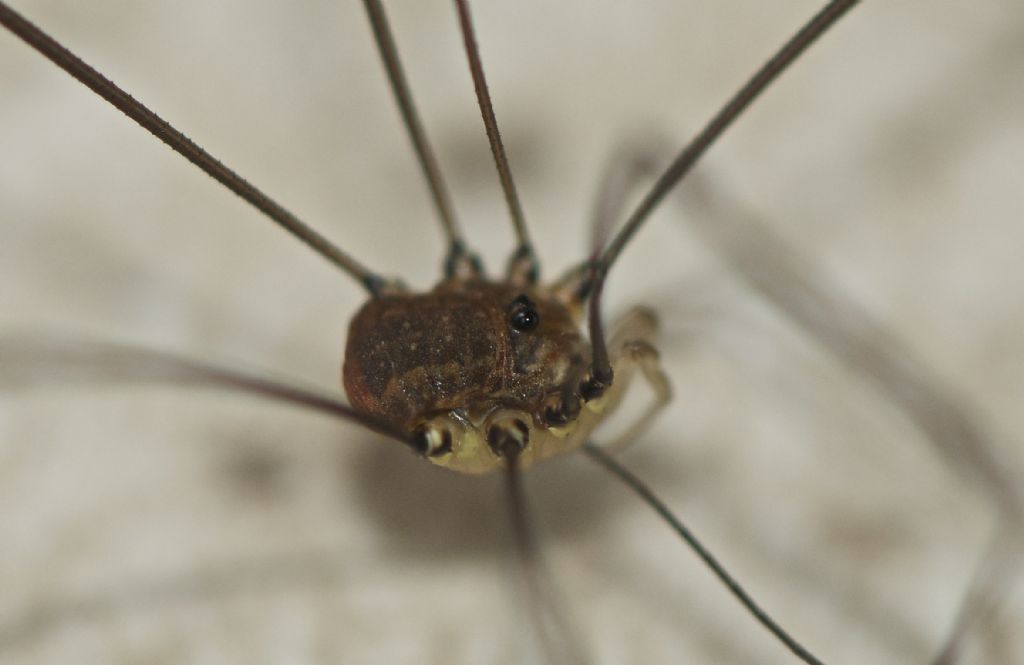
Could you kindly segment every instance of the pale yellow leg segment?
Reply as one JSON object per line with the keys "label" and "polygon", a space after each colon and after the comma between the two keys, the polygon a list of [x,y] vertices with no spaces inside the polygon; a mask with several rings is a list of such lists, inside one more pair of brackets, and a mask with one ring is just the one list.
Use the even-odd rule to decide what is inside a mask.
{"label": "pale yellow leg segment", "polygon": [[653,310],[643,307],[638,307],[629,311],[615,325],[611,343],[615,391],[614,402],[619,402],[635,370],[639,368],[654,394],[653,400],[643,412],[625,431],[602,448],[610,451],[621,450],[636,441],[650,425],[656,416],[671,400],[671,388],[667,377],[661,367],[659,354],[653,344],[657,336],[658,322]]}
{"label": "pale yellow leg segment", "polygon": [[624,432],[602,447],[608,451],[621,451],[639,439],[654,420],[656,416],[671,400],[671,388],[667,376],[662,370],[659,355],[656,349],[645,341],[626,342],[622,348],[617,362],[613,364],[616,377],[627,371],[631,372],[635,368],[639,368],[654,393],[653,399],[644,411]]}

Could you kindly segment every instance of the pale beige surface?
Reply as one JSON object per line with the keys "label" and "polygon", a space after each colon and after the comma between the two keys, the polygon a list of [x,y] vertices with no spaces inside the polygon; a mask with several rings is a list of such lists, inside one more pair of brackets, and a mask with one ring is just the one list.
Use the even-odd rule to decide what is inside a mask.
{"label": "pale beige surface", "polygon": [[[116,389],[59,391],[50,385],[0,400],[0,663],[520,663],[529,659],[498,480],[456,478],[347,427],[291,410],[203,391]],[[992,522],[981,499],[955,481],[912,428],[730,278],[670,209],[654,219],[611,277],[612,312],[638,300],[656,305],[666,320],[665,362],[678,396],[654,431],[624,457],[694,528],[778,618],[831,663],[924,663],[944,634]],[[1024,163],[1024,6],[1015,1],[963,2],[868,2],[827,38],[712,152],[704,175],[812,254],[977,406],[1019,469],[1024,438],[1024,286],[1021,269]],[[0,41],[0,331],[47,330],[134,342],[336,386],[345,324],[362,297],[352,284],[6,34]],[[16,2],[17,6],[208,148],[371,265],[429,285],[439,261],[439,236],[377,61],[359,2],[338,3],[158,2]],[[476,13],[499,116],[548,276],[583,255],[587,206],[604,159],[618,136],[657,129],[681,142],[817,4],[813,1],[479,2]],[[793,663],[642,506],[581,457],[548,464],[527,478],[540,536],[586,649],[597,663]],[[391,2],[400,46],[472,239],[495,266],[511,244],[448,3],[443,0]],[[1019,588],[968,663],[1024,661],[1024,602]]]}

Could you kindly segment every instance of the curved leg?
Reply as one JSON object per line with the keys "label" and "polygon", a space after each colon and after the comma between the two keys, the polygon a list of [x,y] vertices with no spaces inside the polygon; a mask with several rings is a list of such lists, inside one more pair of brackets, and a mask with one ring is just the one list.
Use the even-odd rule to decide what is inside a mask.
{"label": "curved leg", "polygon": [[[654,393],[654,398],[643,412],[626,430],[603,447],[606,451],[621,451],[634,443],[646,431],[657,415],[671,400],[671,387],[666,376],[661,367],[659,354],[654,347],[643,341],[628,342],[622,347],[618,362],[614,365],[616,375],[621,376],[627,371],[638,368]],[[632,366],[627,369],[620,366],[626,363]]]}
{"label": "curved leg", "polygon": [[612,360],[618,388],[614,396],[616,404],[625,391],[634,372],[638,369],[654,393],[652,401],[624,432],[602,447],[608,451],[622,450],[637,440],[650,425],[658,413],[670,402],[672,394],[670,383],[661,366],[659,354],[654,344],[658,328],[658,321],[653,311],[645,307],[637,307],[630,310],[616,323],[611,342],[613,355]]}
{"label": "curved leg", "polygon": [[590,251],[595,253],[601,251],[617,224],[623,221],[626,201],[644,181],[651,181],[658,175],[659,167],[671,158],[671,153],[665,150],[663,146],[675,144],[655,137],[641,137],[637,136],[622,141],[611,153],[602,174],[591,210],[590,223]]}

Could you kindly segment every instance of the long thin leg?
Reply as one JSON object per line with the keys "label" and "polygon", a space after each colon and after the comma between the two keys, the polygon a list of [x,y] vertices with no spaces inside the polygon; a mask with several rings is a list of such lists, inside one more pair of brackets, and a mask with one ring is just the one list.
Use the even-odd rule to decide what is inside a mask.
{"label": "long thin leg", "polygon": [[0,336],[0,390],[25,389],[49,381],[51,386],[56,382],[63,386],[78,380],[94,384],[106,381],[179,384],[208,387],[236,391],[321,412],[360,425],[415,449],[410,435],[379,419],[356,411],[338,398],[298,384],[265,377],[167,353],[119,344],[78,340],[36,334],[30,337]]}
{"label": "long thin leg", "polygon": [[658,165],[668,160],[659,159],[671,156],[663,149],[664,141],[642,140],[638,138],[621,143],[612,151],[599,182],[590,214],[590,240],[589,251],[591,255],[598,256],[623,216],[627,199],[635,192],[642,183],[656,176]]}
{"label": "long thin leg", "polygon": [[589,313],[589,325],[592,348],[592,380],[596,389],[606,387],[612,381],[612,371],[601,321],[600,299],[607,273],[627,244],[662,200],[685,176],[741,113],[784,71],[813,43],[860,0],[831,0],[816,14],[759,69],[726,103],[682,150],[643,199],[597,260],[592,263],[592,278],[593,283]]}
{"label": "long thin leg", "polygon": [[478,102],[493,156],[517,238],[518,246],[509,263],[508,276],[511,281],[533,284],[538,280],[540,267],[529,236],[524,215],[500,134],[483,70],[479,49],[477,45],[467,0],[455,0],[465,48]]}
{"label": "long thin leg", "polygon": [[481,265],[478,257],[468,251],[451,203],[451,198],[432,148],[428,140],[406,79],[396,45],[381,0],[364,0],[377,46],[389,78],[390,86],[429,188],[440,221],[449,245],[445,266],[446,277],[472,277],[481,275]]}
{"label": "long thin leg", "polygon": [[637,477],[612,457],[605,453],[600,446],[587,442],[583,449],[592,459],[628,486],[676,532],[688,547],[692,550],[754,618],[780,641],[803,662],[813,665],[823,665],[821,661],[787,632],[757,603],[682,521]]}
{"label": "long thin leg", "polygon": [[360,283],[373,296],[385,290],[398,288],[397,283],[386,280],[369,270],[294,215],[203,149],[182,133],[8,6],[0,1],[0,23],[30,46],[39,52],[184,157]]}
{"label": "long thin leg", "polygon": [[726,204],[727,197],[717,195],[709,182],[699,181],[688,193],[690,202],[703,203],[704,213],[687,217],[700,236],[739,276],[840,361],[867,380],[887,402],[895,405],[918,428],[949,469],[988,499],[997,515],[995,542],[979,557],[977,571],[963,597],[955,624],[936,662],[951,665],[966,634],[977,624],[977,618],[996,606],[1009,578],[1020,572],[1019,560],[1024,540],[1024,499],[1020,484],[1009,475],[1010,465],[1000,459],[994,439],[953,387],[945,385],[896,337],[831,281],[809,258],[801,254],[748,211]]}
{"label": "long thin leg", "polygon": [[522,485],[522,474],[518,462],[518,453],[514,452],[507,457],[506,484],[510,519],[517,558],[526,588],[529,604],[529,617],[545,658],[550,664],[582,665],[589,660],[581,649],[581,642],[557,596],[557,591],[551,579],[536,543],[529,519],[528,508]]}

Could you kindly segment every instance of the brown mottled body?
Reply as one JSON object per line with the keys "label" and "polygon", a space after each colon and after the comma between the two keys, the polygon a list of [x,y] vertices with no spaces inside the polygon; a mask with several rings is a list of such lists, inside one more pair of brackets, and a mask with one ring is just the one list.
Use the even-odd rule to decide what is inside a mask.
{"label": "brown mottled body", "polygon": [[[467,473],[484,473],[501,467],[507,454],[513,449],[522,466],[578,448],[620,399],[634,368],[643,370],[658,396],[655,410],[668,400],[668,388],[652,345],[656,325],[652,313],[638,309],[617,326],[610,345],[617,381],[599,390],[589,389],[590,343],[582,333],[577,285],[527,286],[510,281],[450,278],[428,293],[391,293],[368,299],[350,324],[342,380],[352,406],[411,435],[419,451],[436,464]],[[644,415],[642,426],[654,412]]]}
{"label": "brown mottled body", "polygon": [[[391,295],[368,300],[351,322],[343,372],[344,387],[354,407],[411,430],[435,414],[457,410],[474,422],[499,405],[538,413],[547,395],[559,394],[566,382],[579,382],[589,362],[589,347],[579,331],[578,324],[564,304],[537,290],[490,282],[448,280],[429,293]],[[537,312],[539,324],[531,330],[517,330],[509,319],[525,298]]]}

